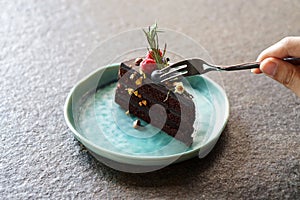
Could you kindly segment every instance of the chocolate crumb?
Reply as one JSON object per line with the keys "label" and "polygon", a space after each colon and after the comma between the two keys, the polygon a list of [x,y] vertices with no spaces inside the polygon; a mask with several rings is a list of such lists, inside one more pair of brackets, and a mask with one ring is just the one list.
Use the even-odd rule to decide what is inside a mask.
{"label": "chocolate crumb", "polygon": [[135,120],[133,123],[133,128],[137,129],[138,128],[142,125],[141,124],[140,120]]}

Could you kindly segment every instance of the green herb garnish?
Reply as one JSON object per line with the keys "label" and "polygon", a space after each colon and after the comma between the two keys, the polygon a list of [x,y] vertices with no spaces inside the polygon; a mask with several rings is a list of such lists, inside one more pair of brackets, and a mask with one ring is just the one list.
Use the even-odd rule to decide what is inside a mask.
{"label": "green herb garnish", "polygon": [[148,48],[149,53],[150,51],[152,52],[151,56],[152,55],[156,63],[161,67],[158,68],[162,68],[167,65],[167,61],[164,58],[166,51],[167,44],[166,46],[166,43],[163,50],[161,54],[160,52],[158,38],[158,33],[163,31],[158,30],[157,22],[151,26],[149,26],[147,31],[143,30],[143,31],[145,34],[151,50],[149,50]]}

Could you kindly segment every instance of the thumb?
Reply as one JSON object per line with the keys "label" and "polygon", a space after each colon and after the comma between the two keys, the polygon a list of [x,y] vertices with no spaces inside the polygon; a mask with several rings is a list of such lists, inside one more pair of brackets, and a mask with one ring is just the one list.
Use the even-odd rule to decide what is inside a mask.
{"label": "thumb", "polygon": [[290,89],[300,97],[300,67],[297,67],[280,59],[274,58],[268,58],[264,60],[263,60],[260,65],[260,70],[267,75],[275,80],[276,80]]}

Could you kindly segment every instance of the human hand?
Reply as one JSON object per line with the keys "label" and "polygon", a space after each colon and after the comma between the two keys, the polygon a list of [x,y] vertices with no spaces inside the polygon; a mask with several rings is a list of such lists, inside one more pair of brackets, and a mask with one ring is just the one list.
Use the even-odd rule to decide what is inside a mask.
{"label": "human hand", "polygon": [[288,88],[292,90],[296,95],[300,97],[300,67],[296,67],[296,66],[282,60],[282,58],[287,57],[300,57],[300,37],[286,37],[280,41],[265,50],[258,56],[257,61],[261,62],[259,69],[253,69],[252,72],[256,74],[263,73],[284,85]]}

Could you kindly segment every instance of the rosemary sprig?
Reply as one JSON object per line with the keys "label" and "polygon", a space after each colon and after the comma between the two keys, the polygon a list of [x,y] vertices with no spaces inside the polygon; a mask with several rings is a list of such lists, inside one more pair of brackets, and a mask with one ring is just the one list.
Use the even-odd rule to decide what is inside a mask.
{"label": "rosemary sprig", "polygon": [[[164,49],[162,52],[162,57],[160,54],[158,38],[158,33],[163,31],[158,30],[157,22],[151,26],[148,27],[148,31],[143,30],[143,31],[145,34],[151,50],[154,53],[152,54],[155,61],[158,65],[158,66],[162,65],[163,66],[167,64],[167,61],[163,59],[166,52],[166,48],[167,46],[165,43]],[[163,67],[158,67],[161,68]]]}

